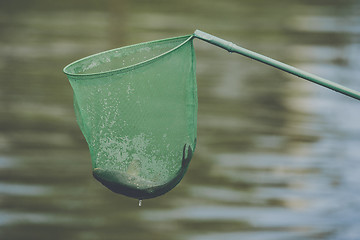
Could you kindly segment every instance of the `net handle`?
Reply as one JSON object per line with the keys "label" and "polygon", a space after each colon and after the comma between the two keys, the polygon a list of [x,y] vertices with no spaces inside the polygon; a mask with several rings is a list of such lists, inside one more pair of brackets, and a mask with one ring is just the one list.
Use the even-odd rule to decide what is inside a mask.
{"label": "net handle", "polygon": [[312,82],[330,89],[348,96],[356,99],[360,101],[360,92],[346,87],[323,78],[307,72],[278,61],[260,54],[246,49],[239,46],[233,43],[217,37],[199,30],[196,30],[193,35],[194,37],[202,40],[222,48],[230,52],[234,52],[255,60],[266,64],[299,77]]}

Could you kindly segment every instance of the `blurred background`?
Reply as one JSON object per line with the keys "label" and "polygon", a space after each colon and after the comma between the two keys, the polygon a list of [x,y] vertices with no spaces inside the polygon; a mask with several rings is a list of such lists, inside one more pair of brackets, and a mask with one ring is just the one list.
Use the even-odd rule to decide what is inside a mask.
{"label": "blurred background", "polygon": [[42,0],[1,0],[0,5],[0,239],[8,240],[29,239],[42,239],[111,240],[115,239],[198,240],[310,240],[315,239],[338,240],[360,239],[360,102],[267,66],[200,41],[195,40],[199,102],[198,125],[198,145],[188,171],[181,183],[166,195],[143,202],[141,209],[136,200],[112,193],[92,178],[90,156],[86,143],[76,123],[72,102],[72,90],[62,69],[71,62],[97,52],[141,42],[189,34],[197,28],[294,66],[360,91],[360,1],[356,0],[220,0],[145,1],[109,0],[105,1],[81,0],[46,1]]}

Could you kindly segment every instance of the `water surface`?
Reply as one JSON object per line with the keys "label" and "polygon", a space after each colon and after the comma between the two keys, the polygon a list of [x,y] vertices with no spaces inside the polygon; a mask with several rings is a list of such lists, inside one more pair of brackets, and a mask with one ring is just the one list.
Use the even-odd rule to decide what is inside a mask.
{"label": "water surface", "polygon": [[72,90],[61,69],[68,63],[94,53],[139,42],[189,34],[198,28],[274,58],[342,84],[360,90],[360,5],[358,1],[313,1],[267,1],[263,0],[183,1],[176,2],[162,1],[63,1],[55,3],[39,0],[32,1],[13,1],[0,8],[0,230],[0,239],[77,239],[82,240],[105,239],[168,239],[210,240],[214,239],[279,240],[311,240],[316,239],[339,240],[360,239],[360,207],[360,162],[359,158],[360,130],[360,106],[359,102],[261,64],[202,42],[195,40],[199,101],[197,149],[185,178],[174,190],[159,198],[143,201],[140,209],[136,200],[112,193],[92,178],[90,156],[84,139],[76,123],[72,103]]}

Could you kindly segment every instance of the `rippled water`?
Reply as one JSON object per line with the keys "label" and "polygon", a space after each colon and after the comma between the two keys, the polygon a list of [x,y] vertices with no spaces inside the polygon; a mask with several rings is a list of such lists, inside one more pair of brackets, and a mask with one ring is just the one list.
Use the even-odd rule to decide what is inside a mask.
{"label": "rippled water", "polygon": [[143,202],[140,209],[136,200],[114,194],[92,179],[90,157],[86,144],[75,121],[72,104],[72,90],[62,70],[65,65],[82,57],[105,50],[140,42],[188,34],[198,28],[253,50],[350,87],[360,90],[360,5],[358,1],[313,0],[281,1],[250,0],[196,1],[64,1],[13,1],[0,8],[0,225],[0,239],[169,239],[210,240],[214,239],[279,240],[315,239],[344,240],[360,239],[360,176],[359,146],[360,142],[360,103],[354,100],[256,62],[196,40],[198,90],[199,94],[198,145],[188,172],[180,185],[164,196]]}

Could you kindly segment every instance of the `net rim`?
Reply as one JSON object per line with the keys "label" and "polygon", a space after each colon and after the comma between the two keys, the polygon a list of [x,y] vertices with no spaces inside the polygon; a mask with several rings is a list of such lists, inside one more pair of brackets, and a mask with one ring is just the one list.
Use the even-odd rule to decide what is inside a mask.
{"label": "net rim", "polygon": [[[191,35],[187,35],[163,39],[144,42],[130,45],[117,48],[104,51],[84,57],[71,63],[67,65],[63,68],[63,72],[68,76],[75,77],[92,77],[96,76],[96,77],[116,74],[129,71],[142,66],[148,64],[161,58],[177,50],[190,41],[195,37],[192,33]],[[147,60],[139,62],[135,64],[107,71],[94,73],[75,73],[68,71],[69,68],[83,61],[105,54],[130,48],[148,44],[154,44],[169,41],[178,40],[182,38],[186,39],[185,40],[173,48]]]}

